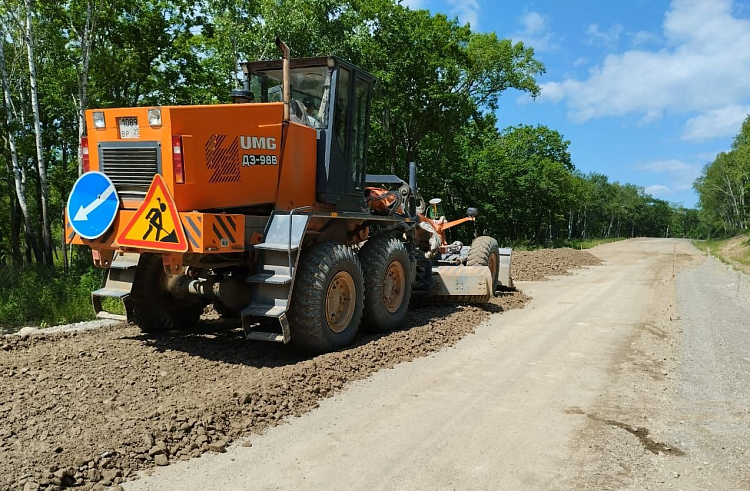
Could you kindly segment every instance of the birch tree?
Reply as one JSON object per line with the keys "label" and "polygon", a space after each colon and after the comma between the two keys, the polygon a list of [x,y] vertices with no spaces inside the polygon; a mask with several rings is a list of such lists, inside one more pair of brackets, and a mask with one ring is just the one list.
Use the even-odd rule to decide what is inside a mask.
{"label": "birch tree", "polygon": [[37,171],[39,179],[42,222],[42,237],[44,260],[49,266],[53,266],[53,253],[51,229],[49,214],[49,189],[44,158],[44,150],[39,105],[36,64],[34,56],[33,13],[32,0],[25,0],[26,20],[24,37],[27,49],[29,71],[30,93],[35,138]]}
{"label": "birch tree", "polygon": [[15,121],[11,97],[9,80],[5,61],[4,44],[5,32],[0,30],[0,64],[0,72],[2,79],[3,98],[6,115],[6,122],[8,130],[6,138],[10,153],[16,198],[23,218],[26,241],[33,251],[37,262],[42,262],[43,258],[37,241],[35,236],[27,202],[25,184],[19,162],[14,131]]}
{"label": "birch tree", "polygon": [[75,41],[80,51],[80,56],[76,63],[76,67],[78,86],[78,96],[76,101],[78,124],[78,175],[83,174],[83,155],[80,140],[87,132],[85,112],[88,107],[89,70],[95,30],[97,23],[96,11],[102,6],[96,4],[94,0],[86,0],[85,7],[84,21],[82,26],[77,25],[76,18],[78,11],[74,11],[72,3],[64,7],[68,17],[68,25],[75,37]]}

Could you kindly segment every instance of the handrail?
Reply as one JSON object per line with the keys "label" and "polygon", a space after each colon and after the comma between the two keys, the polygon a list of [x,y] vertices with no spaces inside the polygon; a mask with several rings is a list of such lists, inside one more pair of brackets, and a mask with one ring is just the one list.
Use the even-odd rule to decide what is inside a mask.
{"label": "handrail", "polygon": [[289,224],[288,247],[288,258],[290,277],[294,277],[291,252],[291,247],[293,228],[293,219],[294,213],[299,211],[306,210],[312,212],[312,206],[305,206],[292,209],[289,214]]}

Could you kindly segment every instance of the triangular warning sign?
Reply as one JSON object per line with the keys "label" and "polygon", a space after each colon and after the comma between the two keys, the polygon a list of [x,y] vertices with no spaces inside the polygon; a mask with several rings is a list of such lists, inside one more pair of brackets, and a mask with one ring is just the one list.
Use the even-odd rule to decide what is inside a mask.
{"label": "triangular warning sign", "polygon": [[138,210],[116,240],[119,245],[125,247],[134,247],[173,252],[186,252],[188,248],[187,240],[174,202],[160,174],[156,173],[145,198]]}

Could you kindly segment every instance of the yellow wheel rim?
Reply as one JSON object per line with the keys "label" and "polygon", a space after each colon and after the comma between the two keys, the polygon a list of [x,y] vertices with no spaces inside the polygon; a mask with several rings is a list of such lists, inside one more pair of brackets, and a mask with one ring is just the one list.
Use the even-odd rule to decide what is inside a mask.
{"label": "yellow wheel rim", "polygon": [[405,286],[405,273],[402,264],[398,261],[392,261],[387,269],[384,280],[383,291],[384,306],[389,313],[393,314],[400,308],[404,300]]}
{"label": "yellow wheel rim", "polygon": [[325,308],[326,321],[330,329],[337,333],[342,332],[350,323],[354,313],[356,301],[356,288],[352,276],[348,273],[344,271],[339,271],[333,278],[329,284],[326,295]]}

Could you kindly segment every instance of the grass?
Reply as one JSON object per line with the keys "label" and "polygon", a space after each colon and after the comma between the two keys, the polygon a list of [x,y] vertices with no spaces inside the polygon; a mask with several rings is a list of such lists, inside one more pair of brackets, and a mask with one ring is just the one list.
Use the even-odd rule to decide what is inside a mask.
{"label": "grass", "polygon": [[733,238],[719,239],[695,240],[691,241],[699,250],[715,257],[724,263],[730,265],[747,272],[750,268],[750,238],[743,236],[731,237]]}
{"label": "grass", "polygon": [[711,251],[718,251],[720,248],[720,244],[725,241],[713,239],[706,239],[704,240],[692,240],[693,245],[694,245],[700,250],[705,253],[716,255]]}
{"label": "grass", "polygon": [[628,239],[625,237],[612,237],[610,238],[588,239],[577,239],[567,240],[563,241],[558,244],[556,242],[555,247],[569,247],[575,249],[589,249],[600,245],[619,241]]}
{"label": "grass", "polygon": [[9,330],[28,325],[35,325],[43,327],[93,319],[94,315],[89,294],[100,287],[103,272],[91,267],[65,274],[59,271],[51,271],[42,266],[28,268],[20,271],[10,266],[0,267],[0,330]]}

